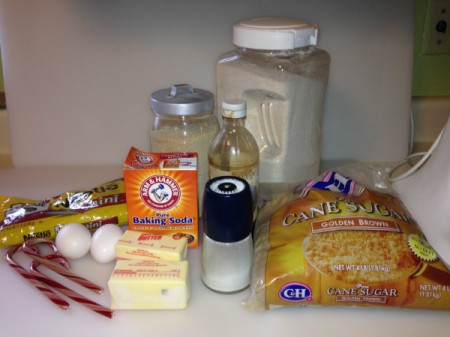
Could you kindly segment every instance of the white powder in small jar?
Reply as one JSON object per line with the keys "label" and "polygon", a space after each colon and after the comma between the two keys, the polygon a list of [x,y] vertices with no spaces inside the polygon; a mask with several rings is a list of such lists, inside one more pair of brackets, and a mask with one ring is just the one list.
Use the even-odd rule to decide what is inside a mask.
{"label": "white powder in small jar", "polygon": [[162,89],[155,92],[151,95],[151,105],[154,116],[153,126],[150,137],[153,152],[194,152],[198,153],[198,200],[200,216],[202,211],[203,195],[205,186],[208,179],[208,157],[209,147],[212,141],[219,130],[219,124],[213,110],[214,104],[214,96],[211,92],[202,89],[194,88],[188,84],[177,84],[169,88]]}
{"label": "white powder in small jar", "polygon": [[170,126],[164,127],[153,131],[151,135],[152,151],[157,152],[198,152],[198,182],[199,210],[202,211],[202,205],[204,188],[208,179],[208,155],[210,144],[219,130],[218,122],[214,120],[208,120],[201,123],[191,123],[183,128],[174,128]]}

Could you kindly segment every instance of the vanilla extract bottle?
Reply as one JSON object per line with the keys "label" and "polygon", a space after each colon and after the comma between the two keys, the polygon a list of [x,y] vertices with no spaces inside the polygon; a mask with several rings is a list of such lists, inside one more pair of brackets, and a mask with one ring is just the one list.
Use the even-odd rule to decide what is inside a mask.
{"label": "vanilla extract bottle", "polygon": [[239,99],[225,99],[222,103],[222,110],[223,126],[214,139],[210,147],[208,158],[209,164],[209,178],[211,179],[220,176],[235,176],[245,179],[249,184],[252,192],[254,215],[256,215],[256,210],[257,194],[259,179],[259,148],[252,134],[245,128],[245,122],[247,114],[246,101]]}

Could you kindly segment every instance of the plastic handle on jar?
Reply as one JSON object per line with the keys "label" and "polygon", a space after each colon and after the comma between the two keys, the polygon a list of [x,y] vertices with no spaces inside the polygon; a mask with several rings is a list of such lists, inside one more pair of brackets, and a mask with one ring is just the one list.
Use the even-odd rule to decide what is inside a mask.
{"label": "plastic handle on jar", "polygon": [[266,140],[266,144],[271,147],[280,147],[278,136],[276,132],[276,129],[274,125],[272,106],[272,102],[263,102],[260,106],[261,117],[260,121],[262,125],[260,126]]}

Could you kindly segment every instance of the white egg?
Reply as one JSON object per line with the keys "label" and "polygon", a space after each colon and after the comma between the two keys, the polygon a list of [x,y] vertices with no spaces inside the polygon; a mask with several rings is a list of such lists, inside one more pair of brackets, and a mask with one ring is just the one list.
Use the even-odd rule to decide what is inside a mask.
{"label": "white egg", "polygon": [[88,253],[90,248],[91,240],[91,234],[87,227],[79,223],[68,223],[59,230],[56,237],[55,242],[58,252],[65,257],[71,259],[78,259],[82,257]]}
{"label": "white egg", "polygon": [[94,232],[91,242],[90,252],[94,260],[100,263],[109,263],[115,259],[115,245],[122,235],[123,234],[122,230],[119,226],[111,224],[102,226]]}

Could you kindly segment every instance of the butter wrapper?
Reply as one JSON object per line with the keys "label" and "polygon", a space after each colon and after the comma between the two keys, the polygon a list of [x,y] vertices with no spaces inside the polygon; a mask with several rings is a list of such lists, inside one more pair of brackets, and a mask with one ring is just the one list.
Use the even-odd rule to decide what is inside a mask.
{"label": "butter wrapper", "polygon": [[190,296],[189,273],[189,266],[187,261],[168,261],[146,260],[118,260],[108,283],[108,285],[111,295],[111,309],[116,310],[137,310],[160,309],[181,309],[186,308]]}
{"label": "butter wrapper", "polygon": [[174,236],[127,230],[118,241],[115,246],[115,254],[117,260],[146,260],[151,259],[173,261],[185,260],[187,258],[188,244],[187,236]]}

